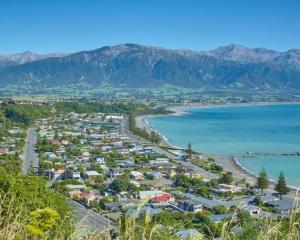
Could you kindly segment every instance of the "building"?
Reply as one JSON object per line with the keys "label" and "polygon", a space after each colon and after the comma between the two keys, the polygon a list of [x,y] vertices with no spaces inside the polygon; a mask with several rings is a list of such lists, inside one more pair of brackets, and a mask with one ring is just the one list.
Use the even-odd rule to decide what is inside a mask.
{"label": "building", "polygon": [[300,208],[299,205],[294,203],[294,201],[286,199],[280,199],[278,200],[270,201],[266,203],[267,205],[272,207],[274,212],[282,214],[287,214],[291,212],[291,210],[295,210]]}
{"label": "building", "polygon": [[56,170],[54,169],[50,169],[52,170],[45,171],[46,176],[50,178],[52,180],[56,181],[60,180],[64,180],[67,176],[67,172],[66,169],[60,169]]}
{"label": "building", "polygon": [[199,179],[203,177],[200,173],[192,170],[188,171],[187,170],[184,174],[184,176],[190,178],[194,178]]}
{"label": "building", "polygon": [[96,163],[99,164],[105,164],[105,161],[104,157],[97,157],[96,159]]}
{"label": "building", "polygon": [[113,168],[109,169],[109,174],[108,174],[110,178],[114,178],[121,177],[123,174],[123,170],[120,168]]}
{"label": "building", "polygon": [[116,160],[116,163],[119,167],[124,168],[132,168],[136,166],[136,163],[135,165],[134,160]]}
{"label": "building", "polygon": [[157,158],[154,160],[150,160],[149,163],[153,165],[161,165],[169,163],[169,159],[165,158]]}
{"label": "building", "polygon": [[151,199],[157,196],[159,196],[163,194],[164,192],[160,190],[153,190],[151,191],[140,191],[139,194],[139,198],[142,199]]}
{"label": "building", "polygon": [[65,186],[68,190],[73,191],[83,191],[87,189],[88,188],[84,185],[80,185],[68,184]]}
{"label": "building", "polygon": [[168,193],[164,193],[164,194],[157,196],[151,199],[151,202],[157,203],[166,202],[173,202],[175,201],[175,197],[172,195]]}
{"label": "building", "polygon": [[202,212],[203,210],[203,208],[202,203],[194,199],[190,199],[180,202],[179,207],[185,211],[192,212]]}
{"label": "building", "polygon": [[91,202],[97,201],[96,202],[100,201],[99,200],[99,197],[94,194],[95,193],[86,192],[82,192],[81,194],[81,198],[83,202],[84,202],[86,206],[90,207]]}
{"label": "building", "polygon": [[86,151],[82,153],[82,160],[85,161],[89,161],[90,156],[89,152]]}
{"label": "building", "polygon": [[148,174],[155,180],[164,178],[163,177],[163,175],[158,171],[153,171],[150,173]]}
{"label": "building", "polygon": [[230,213],[226,214],[212,215],[208,216],[208,218],[213,222],[221,222],[225,220],[230,219],[232,221],[233,219],[233,221],[237,220],[237,218],[236,214],[231,214]]}
{"label": "building", "polygon": [[235,185],[227,184],[219,184],[219,190],[220,190],[224,192],[229,192],[234,193],[239,192],[243,189],[240,187]]}
{"label": "building", "polygon": [[242,206],[237,210],[241,211],[246,212],[252,216],[256,216],[260,215],[261,211],[262,210],[258,207],[253,205],[246,205]]}
{"label": "building", "polygon": [[10,151],[9,150],[8,148],[0,148],[0,155],[6,154]]}
{"label": "building", "polygon": [[102,174],[100,174],[96,171],[86,171],[85,176],[86,179],[96,178],[97,177],[101,175]]}
{"label": "building", "polygon": [[80,172],[69,172],[68,174],[71,179],[76,180],[80,180],[81,178]]}
{"label": "building", "polygon": [[142,181],[144,179],[144,175],[141,173],[137,171],[131,171],[130,173],[130,177],[134,180],[138,181]]}

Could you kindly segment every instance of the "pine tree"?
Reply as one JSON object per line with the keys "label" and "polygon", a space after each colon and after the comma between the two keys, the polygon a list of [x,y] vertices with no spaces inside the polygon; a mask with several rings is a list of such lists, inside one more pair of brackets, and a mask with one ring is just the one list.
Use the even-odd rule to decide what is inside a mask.
{"label": "pine tree", "polygon": [[289,191],[288,187],[287,187],[284,175],[284,174],[281,170],[279,177],[278,176],[278,181],[276,185],[275,190],[279,192],[277,193],[279,193],[281,198],[282,198],[282,195],[286,195]]}
{"label": "pine tree", "polygon": [[187,149],[186,150],[186,151],[188,155],[189,159],[191,159],[192,153],[193,152],[191,143],[189,141]]}
{"label": "pine tree", "polygon": [[269,182],[267,174],[264,168],[263,167],[259,174],[259,176],[257,180],[257,187],[261,189],[261,194],[263,194],[263,190],[267,188],[269,184]]}

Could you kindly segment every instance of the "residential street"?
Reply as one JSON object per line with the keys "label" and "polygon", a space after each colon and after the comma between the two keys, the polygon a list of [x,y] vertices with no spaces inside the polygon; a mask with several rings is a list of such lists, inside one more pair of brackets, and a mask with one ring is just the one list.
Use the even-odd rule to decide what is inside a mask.
{"label": "residential street", "polygon": [[23,174],[28,174],[31,169],[31,167],[33,171],[37,172],[39,167],[39,160],[38,155],[35,151],[36,144],[37,140],[37,133],[35,129],[34,128],[30,128],[27,133],[26,142],[25,144],[23,153],[21,157],[23,161],[23,166],[22,170]]}

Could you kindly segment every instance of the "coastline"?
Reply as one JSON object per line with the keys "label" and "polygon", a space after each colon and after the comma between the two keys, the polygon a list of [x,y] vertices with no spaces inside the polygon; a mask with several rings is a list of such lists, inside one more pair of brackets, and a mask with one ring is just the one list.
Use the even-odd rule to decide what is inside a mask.
{"label": "coastline", "polygon": [[[172,145],[169,143],[167,138],[151,126],[147,120],[147,119],[166,116],[179,116],[189,114],[188,111],[189,109],[193,109],[221,107],[230,107],[249,106],[253,106],[257,105],[261,106],[268,105],[281,105],[296,104],[300,104],[300,102],[262,102],[258,103],[240,103],[236,104],[232,103],[228,104],[197,104],[174,106],[167,108],[174,113],[169,114],[153,115],[144,115],[136,117],[136,121],[137,127],[146,129],[149,133],[152,131],[159,133],[163,140],[163,144],[172,148],[182,149],[180,147]],[[232,172],[234,176],[239,179],[244,179],[248,182],[253,185],[257,182],[257,174],[248,169],[241,164],[235,156],[223,155],[215,154],[203,153],[204,156],[209,157],[213,157],[216,161],[216,163],[222,166],[224,170]],[[269,189],[274,189],[276,182],[273,180],[269,180]],[[288,186],[292,192],[296,192],[297,188],[293,186]]]}

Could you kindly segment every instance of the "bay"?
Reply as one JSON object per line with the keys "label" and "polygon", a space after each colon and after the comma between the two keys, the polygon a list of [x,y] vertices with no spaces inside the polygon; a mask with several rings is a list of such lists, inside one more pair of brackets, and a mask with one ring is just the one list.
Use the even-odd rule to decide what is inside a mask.
{"label": "bay", "polygon": [[280,171],[284,171],[288,184],[294,186],[300,186],[300,156],[296,154],[300,149],[300,104],[273,104],[269,105],[249,105],[245,106],[237,105],[199,108],[186,110],[188,114],[175,116],[163,116],[147,119],[150,125],[164,135],[170,144],[185,148],[190,141],[193,149],[200,152],[223,154],[235,156],[241,164],[243,166],[252,172],[257,173],[264,167],[271,179],[277,179]]}

